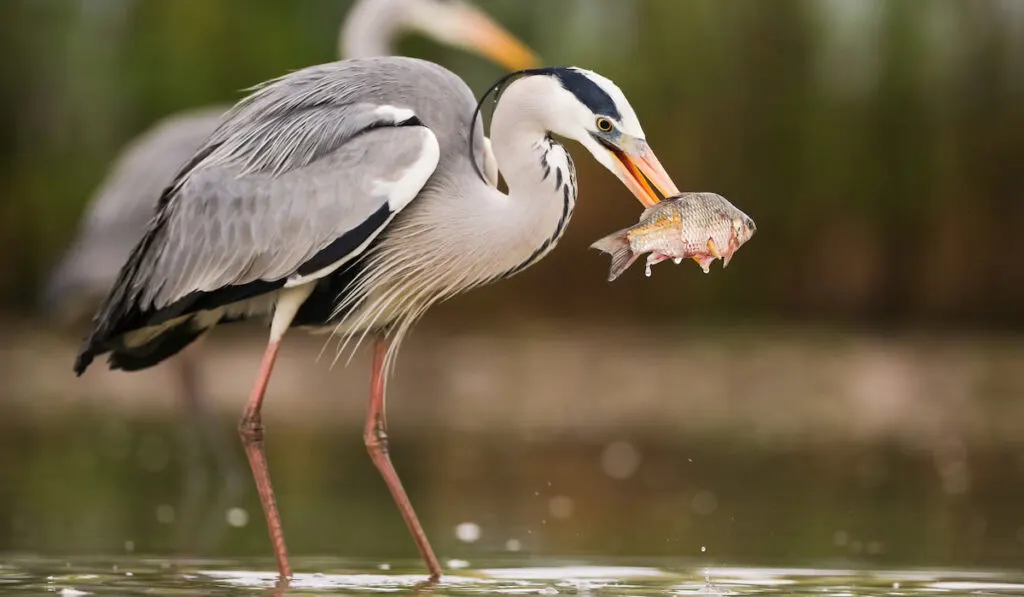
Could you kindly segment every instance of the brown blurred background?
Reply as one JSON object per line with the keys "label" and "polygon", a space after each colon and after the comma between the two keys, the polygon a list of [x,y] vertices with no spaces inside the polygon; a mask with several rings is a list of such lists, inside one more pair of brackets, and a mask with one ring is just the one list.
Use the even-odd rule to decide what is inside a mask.
{"label": "brown blurred background", "polygon": [[[581,199],[566,237],[551,256],[512,280],[457,298],[430,313],[403,349],[389,395],[394,460],[440,552],[471,560],[528,553],[585,557],[658,556],[782,562],[839,558],[880,563],[1012,565],[1024,554],[1024,445],[1024,233],[1024,1],[736,0],[490,0],[477,3],[537,51],[546,63],[588,67],[618,82],[639,114],[651,144],[682,190],[720,192],[755,219],[759,231],[727,270],[661,265],[648,280],[637,266],[613,284],[606,283],[607,257],[586,248],[592,240],[635,221],[638,209],[622,187],[575,147]],[[247,469],[223,504],[214,495],[223,477],[212,454],[183,426],[172,377],[162,367],[133,375],[93,370],[79,380],[69,372],[78,335],[51,327],[34,312],[38,288],[72,237],[85,204],[125,142],[172,111],[239,99],[243,88],[299,67],[335,59],[338,27],[350,4],[344,0],[5,0],[0,14],[0,368],[0,550],[269,555]],[[416,553],[360,443],[367,360],[330,368],[332,350],[317,360],[325,339],[294,334],[287,340],[265,410],[270,458],[293,551],[359,557],[408,557]],[[233,426],[255,371],[265,330],[246,324],[211,334],[204,379],[226,442],[239,458]],[[398,49],[446,64],[480,93],[502,72],[482,59],[411,36]],[[481,539],[466,543],[452,529],[466,520],[481,525]],[[205,543],[192,543],[194,527],[217,532]],[[195,457],[205,460],[204,474],[188,472]]]}

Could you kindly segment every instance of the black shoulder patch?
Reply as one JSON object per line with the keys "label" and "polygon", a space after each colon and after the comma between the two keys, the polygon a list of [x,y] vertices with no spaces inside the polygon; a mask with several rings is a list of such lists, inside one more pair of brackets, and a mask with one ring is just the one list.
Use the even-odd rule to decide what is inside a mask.
{"label": "black shoulder patch", "polygon": [[304,276],[314,273],[348,257],[373,234],[382,228],[393,214],[388,203],[385,202],[365,220],[352,229],[344,233],[297,268],[297,275]]}
{"label": "black shoulder patch", "polygon": [[587,76],[575,69],[564,67],[553,67],[548,69],[540,69],[551,76],[557,78],[563,87],[572,93],[585,105],[596,114],[608,116],[617,120],[621,120],[621,115],[614,101],[608,93]]}

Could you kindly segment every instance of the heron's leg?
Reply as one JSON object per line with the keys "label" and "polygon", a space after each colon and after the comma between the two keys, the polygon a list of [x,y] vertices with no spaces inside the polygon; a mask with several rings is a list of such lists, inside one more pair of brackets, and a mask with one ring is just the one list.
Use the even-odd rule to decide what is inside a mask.
{"label": "heron's leg", "polygon": [[364,431],[364,441],[368,449],[371,459],[382,476],[396,503],[412,535],[418,549],[430,572],[430,579],[439,579],[442,571],[390,459],[388,451],[384,407],[385,385],[385,375],[384,364],[389,342],[382,336],[378,336],[374,343],[371,379],[370,401]]}
{"label": "heron's leg", "polygon": [[281,290],[278,296],[271,325],[270,338],[262,360],[255,384],[249,398],[239,424],[239,431],[253,475],[266,520],[278,567],[279,575],[284,579],[292,576],[280,519],[271,483],[263,446],[263,427],[260,414],[265,392],[276,358],[281,340],[304,301],[308,298],[316,282]]}
{"label": "heron's leg", "polygon": [[260,413],[265,392],[280,345],[280,339],[271,339],[263,356],[255,384],[250,395],[239,424],[239,431],[252,472],[266,520],[280,576],[289,578],[292,574],[288,560],[283,531],[271,483],[264,451],[263,439],[264,431]]}

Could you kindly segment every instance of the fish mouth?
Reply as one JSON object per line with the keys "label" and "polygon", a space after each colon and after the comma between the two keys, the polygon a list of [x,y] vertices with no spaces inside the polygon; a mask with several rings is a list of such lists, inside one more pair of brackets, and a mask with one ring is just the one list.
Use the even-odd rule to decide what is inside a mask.
{"label": "fish mouth", "polygon": [[658,203],[667,197],[678,195],[679,191],[650,147],[640,139],[633,140],[638,149],[634,152],[628,152],[603,138],[597,137],[598,142],[616,159],[618,167],[617,175],[643,205],[649,207]]}

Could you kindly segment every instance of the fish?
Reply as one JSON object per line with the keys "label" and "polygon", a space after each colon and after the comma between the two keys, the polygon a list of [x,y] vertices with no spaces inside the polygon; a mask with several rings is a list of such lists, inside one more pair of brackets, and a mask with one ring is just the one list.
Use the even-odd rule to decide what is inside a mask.
{"label": "fish", "polygon": [[750,239],[757,229],[753,220],[720,195],[708,192],[692,192],[672,196],[645,209],[636,225],[615,232],[594,242],[590,247],[612,255],[608,281],[613,281],[632,265],[641,254],[650,253],[647,259],[645,273],[649,278],[652,265],[671,258],[678,265],[684,259],[692,259],[698,263],[705,274],[709,273],[712,261],[722,258],[723,268],[728,265],[737,249]]}

